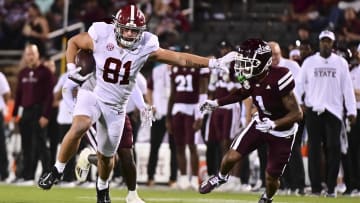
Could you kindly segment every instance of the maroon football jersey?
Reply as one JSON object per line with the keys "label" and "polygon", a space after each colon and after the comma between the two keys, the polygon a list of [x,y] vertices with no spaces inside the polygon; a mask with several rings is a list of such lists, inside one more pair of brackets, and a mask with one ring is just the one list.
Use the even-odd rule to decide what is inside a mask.
{"label": "maroon football jersey", "polygon": [[232,87],[232,82],[236,82],[235,72],[232,66],[231,65],[230,71],[228,76],[224,76],[224,74],[220,71],[216,70],[217,72],[217,76],[218,80],[216,82],[215,86],[216,88],[214,92],[214,99],[217,99],[225,96],[229,94],[231,90],[229,87]]}
{"label": "maroon football jersey", "polygon": [[201,71],[201,69],[197,68],[174,67],[173,67],[171,70],[171,81],[175,86],[174,98],[174,102],[177,103],[194,104],[198,103],[199,91],[199,87],[200,77],[202,76]]}
{"label": "maroon football jersey", "polygon": [[286,115],[289,111],[285,107],[282,101],[282,97],[292,91],[295,85],[293,77],[291,73],[287,68],[277,67],[270,67],[269,73],[264,79],[261,83],[249,80],[250,86],[248,90],[253,99],[253,101],[257,108],[259,113],[260,118],[268,117],[272,120],[278,119]]}

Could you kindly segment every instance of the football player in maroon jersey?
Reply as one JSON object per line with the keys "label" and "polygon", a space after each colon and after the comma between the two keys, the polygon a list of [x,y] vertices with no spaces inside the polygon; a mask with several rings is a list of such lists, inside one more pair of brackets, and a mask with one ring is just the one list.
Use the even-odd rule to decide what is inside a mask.
{"label": "football player in maroon jersey", "polygon": [[[176,154],[180,176],[177,181],[177,186],[181,189],[187,189],[190,187],[197,191],[199,186],[198,177],[199,159],[195,141],[196,132],[202,127],[202,115],[199,110],[198,103],[204,102],[207,98],[207,87],[208,83],[209,69],[205,68],[200,69],[192,68],[191,69],[179,66],[172,67],[170,76],[171,80],[171,91],[168,106],[166,125],[169,131],[174,137],[176,148]],[[190,153],[190,160],[187,164],[186,156],[186,146],[188,146]],[[191,53],[191,49],[189,45],[184,45],[182,51]],[[187,165],[189,165],[191,166],[191,173],[190,178],[187,174]]]}
{"label": "football player in maroon jersey", "polygon": [[267,203],[272,202],[273,197],[280,185],[279,178],[282,174],[291,154],[291,149],[298,126],[296,122],[302,120],[302,111],[293,93],[294,85],[294,79],[289,69],[282,67],[271,66],[272,58],[272,54],[270,46],[266,42],[259,39],[248,39],[241,44],[235,62],[235,71],[239,74],[238,79],[242,84],[242,88],[224,97],[214,100],[207,100],[201,106],[201,111],[210,111],[220,106],[241,101],[247,97],[251,96],[258,112],[253,118],[251,122],[233,142],[229,150],[223,157],[219,174],[211,177],[206,181],[201,184],[199,192],[203,194],[210,193],[213,189],[227,182],[228,174],[234,164],[243,159],[243,157],[264,144],[268,144],[268,160],[266,170],[266,190],[260,198],[259,203]]}

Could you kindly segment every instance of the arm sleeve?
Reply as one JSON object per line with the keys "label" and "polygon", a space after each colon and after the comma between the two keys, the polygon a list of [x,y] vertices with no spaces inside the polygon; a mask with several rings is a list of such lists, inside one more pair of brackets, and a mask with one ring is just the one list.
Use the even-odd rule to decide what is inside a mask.
{"label": "arm sleeve", "polygon": [[46,69],[46,73],[44,76],[46,81],[44,85],[45,89],[44,88],[45,93],[46,91],[43,105],[42,116],[47,117],[45,118],[50,119],[52,107],[53,101],[54,99],[53,90],[55,83],[55,76],[49,71],[51,70]]}
{"label": "arm sleeve", "polygon": [[66,74],[62,74],[64,75],[61,75],[53,90],[53,93],[55,93],[61,90],[62,87],[66,79],[67,75]]}
{"label": "arm sleeve", "polygon": [[63,100],[66,106],[72,111],[74,108],[76,102],[75,101],[75,96],[74,98],[73,93],[74,89],[79,87],[79,85],[70,79],[66,78],[65,82],[62,89],[62,94]]}
{"label": "arm sleeve", "polygon": [[135,104],[138,109],[141,110],[146,108],[146,104],[144,100],[143,95],[138,85],[135,85],[135,86],[132,92],[131,97],[131,98]]}
{"label": "arm sleeve", "polygon": [[347,64],[346,65],[343,69],[343,77],[345,77],[341,80],[341,84],[345,102],[344,103],[346,108],[347,114],[347,116],[352,115],[357,115],[356,100],[353,86],[349,70],[348,71]]}
{"label": "arm sleeve", "polygon": [[277,82],[278,91],[280,96],[283,97],[285,95],[286,95],[294,89],[295,85],[294,77],[293,76],[291,72],[287,68],[287,72],[284,73]]}
{"label": "arm sleeve", "polygon": [[305,92],[305,88],[306,74],[306,69],[304,65],[306,65],[305,61],[296,79],[296,85],[295,83],[294,93],[299,104],[300,105],[302,105],[304,103],[303,99],[302,99]]}
{"label": "arm sleeve", "polygon": [[22,73],[20,70],[20,73],[18,75],[17,86],[15,94],[15,101],[13,115],[15,118],[18,114],[18,111],[21,104],[22,96],[22,85],[21,81],[22,77]]}
{"label": "arm sleeve", "polygon": [[229,104],[235,103],[241,101],[246,98],[248,97],[248,95],[246,96],[244,95],[243,90],[244,89],[237,89],[229,94],[229,95],[218,99],[217,101],[219,105],[219,106],[223,106]]}

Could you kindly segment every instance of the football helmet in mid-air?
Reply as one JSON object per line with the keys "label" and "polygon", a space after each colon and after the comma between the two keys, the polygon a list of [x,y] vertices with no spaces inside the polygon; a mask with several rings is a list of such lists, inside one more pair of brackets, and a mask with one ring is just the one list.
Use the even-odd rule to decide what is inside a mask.
{"label": "football helmet in mid-air", "polygon": [[[114,17],[113,22],[113,23],[115,27],[115,33],[117,42],[124,47],[132,49],[132,48],[136,48],[137,44],[140,40],[143,32],[146,28],[146,23],[145,16],[141,10],[139,9],[134,5],[127,5],[119,10]],[[124,36],[124,32],[131,32],[131,35],[128,35]]]}
{"label": "football helmet in mid-air", "polygon": [[249,79],[259,75],[267,71],[272,62],[272,52],[270,46],[264,41],[260,39],[248,39],[242,43],[238,49],[238,54],[235,60],[235,64],[234,68],[237,74],[238,74],[246,79]]}

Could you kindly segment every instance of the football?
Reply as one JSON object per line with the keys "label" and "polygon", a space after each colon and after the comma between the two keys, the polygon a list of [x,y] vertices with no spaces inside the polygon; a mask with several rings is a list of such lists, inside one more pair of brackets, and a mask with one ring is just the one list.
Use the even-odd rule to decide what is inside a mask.
{"label": "football", "polygon": [[95,60],[93,56],[93,52],[90,50],[79,50],[75,58],[75,61],[76,67],[80,67],[82,68],[79,73],[80,75],[84,76],[88,74],[93,72],[96,68],[96,64]]}

